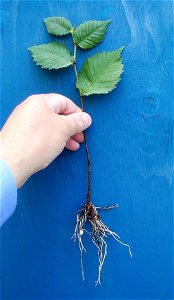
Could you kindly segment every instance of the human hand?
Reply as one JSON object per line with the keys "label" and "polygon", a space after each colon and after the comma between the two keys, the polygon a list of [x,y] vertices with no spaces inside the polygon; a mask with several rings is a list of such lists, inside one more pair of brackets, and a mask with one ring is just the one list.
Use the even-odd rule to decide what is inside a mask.
{"label": "human hand", "polygon": [[83,131],[90,126],[92,121],[90,116],[86,113],[82,112],[80,108],[69,99],[59,94],[43,94],[31,96],[15,108],[3,127],[1,133],[1,146],[2,157],[7,163],[11,169],[16,180],[17,187],[21,187],[30,176],[36,172],[46,167],[62,152],[65,147],[70,150],[75,151],[80,147],[80,143],[84,141]]}

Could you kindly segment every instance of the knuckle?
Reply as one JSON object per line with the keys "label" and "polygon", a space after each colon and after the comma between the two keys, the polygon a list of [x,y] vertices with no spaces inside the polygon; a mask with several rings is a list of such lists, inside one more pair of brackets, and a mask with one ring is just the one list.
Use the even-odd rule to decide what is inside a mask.
{"label": "knuckle", "polygon": [[38,97],[38,95],[30,95],[29,98],[28,96],[26,100],[29,101],[35,101]]}
{"label": "knuckle", "polygon": [[35,105],[39,105],[43,104],[45,99],[45,95],[41,94],[33,94],[35,95],[30,95],[24,102],[28,103],[27,104],[31,103],[35,103]]}
{"label": "knuckle", "polygon": [[18,112],[20,110],[21,106],[21,104],[18,104],[18,106],[17,104],[13,110],[14,112]]}

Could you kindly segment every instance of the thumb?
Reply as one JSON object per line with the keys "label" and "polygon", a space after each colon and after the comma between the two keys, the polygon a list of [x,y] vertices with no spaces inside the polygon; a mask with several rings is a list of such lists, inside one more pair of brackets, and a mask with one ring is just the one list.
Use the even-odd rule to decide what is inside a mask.
{"label": "thumb", "polygon": [[66,125],[68,129],[68,137],[72,137],[71,136],[79,133],[83,131],[88,128],[91,124],[92,123],[92,119],[91,119],[90,115],[84,112],[77,112],[79,113],[74,113],[66,116],[62,116]]}

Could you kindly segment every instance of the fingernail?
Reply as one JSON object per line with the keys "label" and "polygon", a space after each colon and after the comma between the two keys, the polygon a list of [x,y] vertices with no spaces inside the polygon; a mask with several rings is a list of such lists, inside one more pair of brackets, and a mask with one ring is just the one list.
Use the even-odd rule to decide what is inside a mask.
{"label": "fingernail", "polygon": [[82,115],[85,121],[87,127],[89,127],[91,125],[92,121],[92,120],[89,114],[85,113],[82,114],[84,115]]}

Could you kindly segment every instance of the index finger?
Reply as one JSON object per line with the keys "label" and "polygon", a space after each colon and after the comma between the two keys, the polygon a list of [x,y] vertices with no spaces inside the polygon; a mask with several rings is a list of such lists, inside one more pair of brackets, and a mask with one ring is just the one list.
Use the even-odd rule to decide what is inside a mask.
{"label": "index finger", "polygon": [[61,115],[68,115],[73,113],[80,112],[81,111],[80,107],[77,106],[73,101],[66,97],[60,94],[48,94],[44,95],[44,96],[46,104],[54,111],[52,112],[54,112]]}

